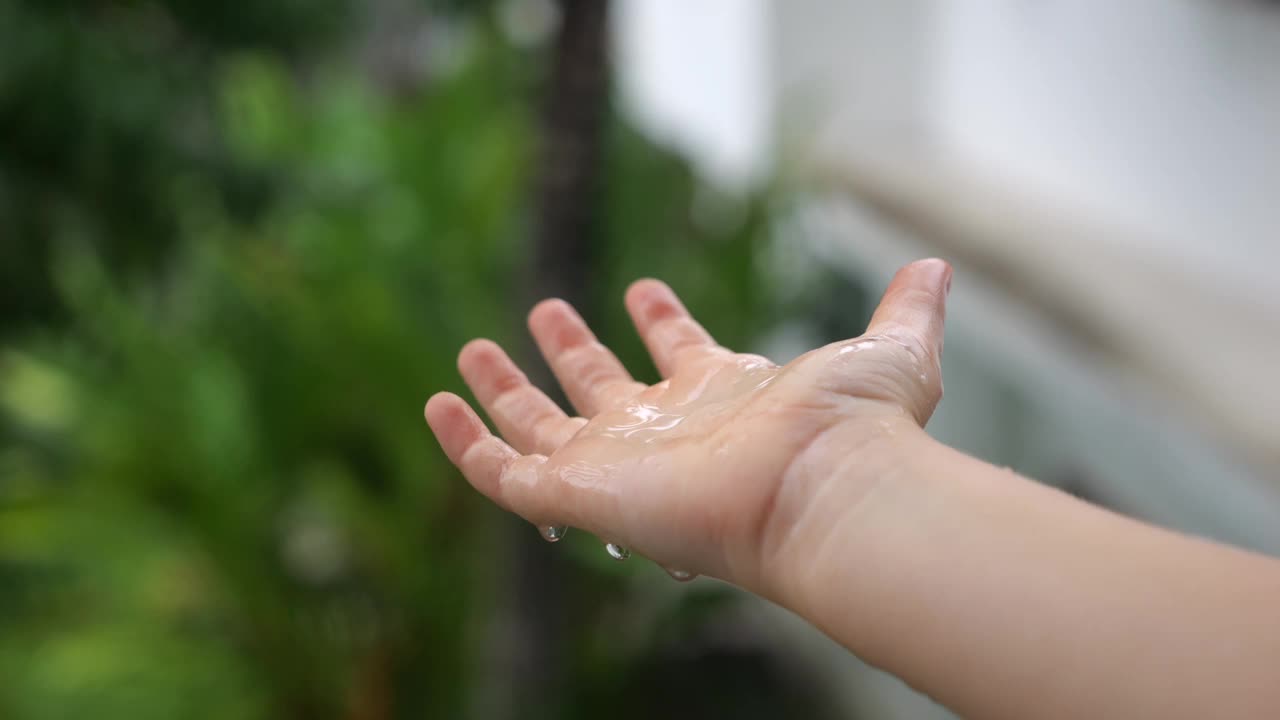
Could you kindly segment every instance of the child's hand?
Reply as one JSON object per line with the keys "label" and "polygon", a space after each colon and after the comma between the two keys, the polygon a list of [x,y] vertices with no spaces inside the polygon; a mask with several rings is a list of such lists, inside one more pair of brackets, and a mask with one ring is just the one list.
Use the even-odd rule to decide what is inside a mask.
{"label": "child's hand", "polygon": [[[923,427],[941,396],[940,361],[945,296],[950,285],[950,267],[938,259],[910,264],[895,276],[863,337],[824,346],[780,367],[759,356],[738,354],[717,346],[663,283],[650,280],[637,281],[627,293],[626,306],[665,380],[650,387],[634,381],[611,352],[599,344],[577,314],[563,301],[543,301],[529,315],[530,330],[581,418],[570,418],[529,382],[497,345],[480,339],[464,347],[458,360],[462,375],[508,442],[495,438],[466,403],[455,395],[440,392],[427,403],[426,418],[447,454],[476,488],[500,505],[541,526],[568,524],[638,551],[669,568],[708,574],[759,589],[767,568],[788,545],[821,540],[801,527],[812,505],[833,500],[851,505],[878,480],[877,439]],[[823,486],[842,465],[841,492],[824,497]]]}
{"label": "child's hand", "polygon": [[458,366],[510,445],[493,436],[462,399],[442,393],[427,402],[426,417],[448,455],[483,494],[538,525],[570,524],[641,552],[669,568],[718,576],[784,605],[875,666],[892,673],[966,717],[1278,717],[1280,642],[1275,608],[1280,592],[1280,564],[1269,558],[1158,529],[1109,512],[934,442],[920,430],[940,397],[939,358],[950,267],[936,260],[913,263],[896,275],[863,337],[814,350],[783,367],[717,347],[663,284],[641,280],[626,293],[628,307],[665,380],[649,388],[635,382],[564,302],[543,302],[529,317],[533,333],[572,402],[589,420],[568,417],[524,377],[494,344],[479,340],[464,348]]}

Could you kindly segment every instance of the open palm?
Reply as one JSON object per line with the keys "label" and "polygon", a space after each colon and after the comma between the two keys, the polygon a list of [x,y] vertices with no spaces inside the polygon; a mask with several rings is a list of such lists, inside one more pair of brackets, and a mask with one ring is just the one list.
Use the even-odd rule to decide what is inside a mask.
{"label": "open palm", "polygon": [[785,543],[792,525],[820,492],[797,471],[813,448],[840,442],[838,452],[855,458],[860,448],[899,423],[924,425],[941,395],[940,364],[944,299],[950,282],[950,267],[938,260],[909,264],[893,279],[864,336],[816,349],[781,367],[757,355],[737,354],[718,346],[665,285],[655,280],[640,280],[628,290],[625,303],[664,380],[650,387],[635,381],[611,352],[598,342],[571,306],[558,300],[543,301],[530,313],[529,326],[542,353],[581,417],[570,417],[533,385],[496,344],[486,340],[471,341],[459,355],[459,370],[506,441],[493,436],[462,398],[440,392],[427,403],[426,417],[446,453],[475,487],[500,505],[543,527],[575,526],[644,553],[684,577],[698,571],[739,582],[758,573],[774,546]]}

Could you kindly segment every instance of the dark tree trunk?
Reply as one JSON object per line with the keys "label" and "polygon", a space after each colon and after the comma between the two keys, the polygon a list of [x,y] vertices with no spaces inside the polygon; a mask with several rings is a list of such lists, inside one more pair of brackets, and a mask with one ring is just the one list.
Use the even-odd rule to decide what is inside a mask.
{"label": "dark tree trunk", "polygon": [[609,97],[608,0],[560,0],[561,24],[556,41],[551,78],[543,99],[540,153],[536,170],[531,290],[538,296],[557,295],[573,301],[582,299],[591,262],[595,215],[598,204],[603,155],[603,135]]}
{"label": "dark tree trunk", "polygon": [[[537,300],[555,295],[582,307],[588,297],[603,167],[603,136],[609,103],[608,0],[559,0],[560,24],[555,41],[550,75],[542,97],[537,164],[534,169],[530,265],[524,280],[525,308]],[[506,587],[511,588],[491,648],[500,656],[490,665],[502,675],[482,690],[479,706],[486,718],[561,718],[566,703],[569,623],[565,582],[568,577],[562,549],[542,541],[527,524],[514,518],[508,526]],[[549,390],[555,386],[531,342],[521,349],[521,363],[534,383]]]}

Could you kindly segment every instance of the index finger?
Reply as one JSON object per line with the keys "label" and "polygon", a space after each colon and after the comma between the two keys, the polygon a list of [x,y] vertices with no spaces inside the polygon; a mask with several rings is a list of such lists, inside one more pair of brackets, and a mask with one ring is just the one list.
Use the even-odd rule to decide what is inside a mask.
{"label": "index finger", "polygon": [[654,279],[641,279],[632,284],[626,293],[625,304],[662,377],[668,377],[674,373],[679,365],[708,355],[720,350],[711,335],[695,321],[671,288],[664,283]]}

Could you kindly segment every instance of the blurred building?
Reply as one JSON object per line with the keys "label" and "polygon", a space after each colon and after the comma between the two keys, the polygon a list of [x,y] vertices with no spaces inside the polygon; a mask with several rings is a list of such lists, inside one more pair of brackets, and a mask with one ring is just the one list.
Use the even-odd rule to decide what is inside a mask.
{"label": "blurred building", "polygon": [[[957,265],[947,339],[946,398],[929,429],[947,442],[1119,510],[1168,526],[1280,554],[1280,281],[1280,5],[1259,0],[1038,0],[707,2],[694,11],[679,2],[625,2],[620,25],[624,99],[655,134],[687,149],[720,182],[748,184],[772,171],[805,190],[779,240],[877,293],[897,265],[920,255],[941,255]],[[852,706],[876,717],[926,717],[930,706],[896,681],[867,671],[848,684]]]}

